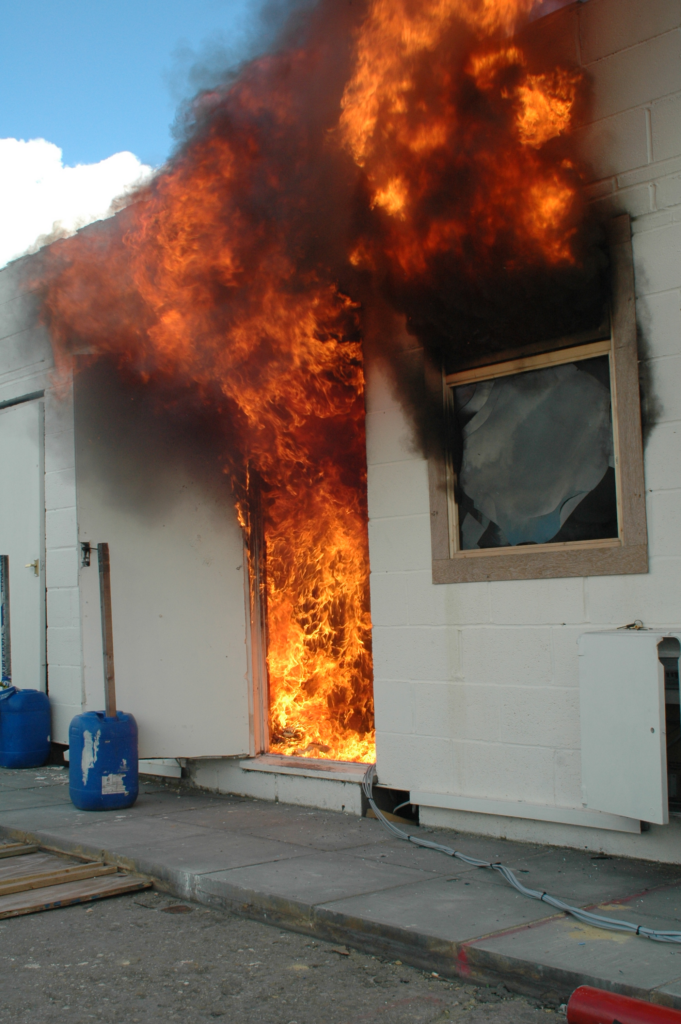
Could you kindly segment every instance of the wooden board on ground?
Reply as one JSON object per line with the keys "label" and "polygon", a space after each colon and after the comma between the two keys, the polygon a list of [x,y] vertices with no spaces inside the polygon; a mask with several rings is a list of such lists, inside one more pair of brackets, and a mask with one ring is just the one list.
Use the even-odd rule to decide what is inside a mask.
{"label": "wooden board on ground", "polygon": [[0,919],[18,916],[68,906],[151,887],[151,882],[143,878],[127,875],[117,874],[103,877],[77,881],[72,881],[32,891],[12,894],[0,897]]}
{"label": "wooden board on ground", "polygon": [[50,872],[54,871],[61,867],[69,866],[82,865],[84,861],[65,857],[61,857],[52,853],[41,851],[24,856],[0,861],[0,885],[12,879],[34,874],[45,871]]}
{"label": "wooden board on ground", "polygon": [[112,865],[101,864],[92,864],[60,865],[54,870],[43,870],[30,875],[25,873],[0,882],[0,897],[11,894],[96,877],[109,876],[117,873],[117,868]]}
{"label": "wooden board on ground", "polygon": [[39,848],[37,844],[16,843],[0,844],[0,859],[7,858],[35,853]]}

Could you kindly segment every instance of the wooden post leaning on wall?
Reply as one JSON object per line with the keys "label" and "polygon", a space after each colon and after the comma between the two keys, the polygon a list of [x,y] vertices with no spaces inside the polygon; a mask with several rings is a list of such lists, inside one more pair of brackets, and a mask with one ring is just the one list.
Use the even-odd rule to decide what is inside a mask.
{"label": "wooden post leaning on wall", "polygon": [[116,717],[116,697],[115,682],[112,615],[109,548],[108,543],[99,543],[97,547],[98,553],[102,640],[105,700],[105,712],[107,717]]}

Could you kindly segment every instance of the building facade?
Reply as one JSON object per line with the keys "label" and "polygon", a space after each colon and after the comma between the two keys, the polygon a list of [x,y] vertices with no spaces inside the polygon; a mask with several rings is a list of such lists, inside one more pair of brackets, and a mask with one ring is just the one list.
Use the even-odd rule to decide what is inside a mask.
{"label": "building facade", "polygon": [[[378,773],[381,785],[409,793],[424,822],[490,835],[574,846],[681,863],[681,818],[673,810],[664,824],[590,802],[583,769],[584,698],[580,699],[579,637],[640,622],[657,638],[681,634],[681,123],[681,4],[676,0],[590,0],[566,6],[537,24],[590,76],[593,89],[592,120],[578,128],[579,143],[594,172],[588,195],[603,219],[629,217],[643,417],[642,464],[647,545],[645,564],[630,572],[561,574],[540,578],[494,578],[442,583],[434,570],[432,478],[388,377],[379,364],[368,366],[367,444],[370,546]],[[139,720],[141,758],[181,758],[187,773],[202,787],[362,813],[358,768],[255,756],[255,703],[246,557],[236,515],[222,493],[211,491],[168,439],[147,432],[130,395],[108,395],[90,370],[88,388],[55,379],[49,337],[40,322],[30,256],[0,271],[0,456],[9,493],[25,493],[26,503],[1,520],[5,535],[15,521],[22,523],[8,556],[20,575],[12,586],[12,656],[17,686],[47,685],[53,709],[53,741],[66,745],[72,715],[101,706],[103,690],[96,559],[87,553],[101,540],[111,545],[118,701]],[[618,731],[616,698],[612,715],[592,724],[591,744],[601,728],[606,753],[630,762],[639,754]]]}

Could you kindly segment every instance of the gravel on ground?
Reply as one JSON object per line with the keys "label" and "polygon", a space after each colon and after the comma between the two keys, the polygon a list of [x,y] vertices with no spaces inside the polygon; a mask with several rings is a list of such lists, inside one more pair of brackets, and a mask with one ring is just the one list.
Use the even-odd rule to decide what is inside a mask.
{"label": "gravel on ground", "polygon": [[160,1024],[177,1019],[186,1024],[203,1024],[218,1020],[237,1024],[439,1024],[461,1021],[470,1024],[550,1024],[564,1019],[555,1005],[547,1007],[511,994],[502,986],[472,985],[446,979],[392,960],[324,942],[151,891],[0,921],[0,1022],[89,1024],[93,1021],[140,1024]]}

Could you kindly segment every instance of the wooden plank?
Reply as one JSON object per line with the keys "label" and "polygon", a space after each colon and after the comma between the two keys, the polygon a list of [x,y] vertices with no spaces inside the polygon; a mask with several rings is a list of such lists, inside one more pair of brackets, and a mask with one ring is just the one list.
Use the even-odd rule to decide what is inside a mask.
{"label": "wooden plank", "polygon": [[18,893],[0,897],[0,919],[14,917],[96,900],[151,887],[151,882],[142,877],[119,875],[65,883],[26,893]]}
{"label": "wooden plank", "polygon": [[613,219],[611,223],[611,255],[613,302],[613,389],[614,421],[620,500],[620,533],[625,546],[647,546],[647,532],[641,418],[633,257],[629,216],[625,214]]}
{"label": "wooden plank", "polygon": [[46,871],[55,871],[67,867],[98,866],[103,862],[98,859],[68,856],[42,849],[38,852],[19,858],[13,858],[0,862],[0,885],[13,879]]}
{"label": "wooden plank", "polygon": [[0,896],[56,885],[66,882],[116,874],[118,869],[114,866],[101,864],[91,865],[75,865],[63,866],[57,870],[49,870],[0,882]]}
{"label": "wooden plank", "polygon": [[65,859],[43,851],[41,851],[19,858],[9,858],[4,861],[0,861],[0,884],[19,876],[35,874],[42,871],[54,871],[61,867],[79,863],[70,859]]}
{"label": "wooden plank", "polygon": [[506,558],[490,555],[479,557],[475,559],[461,558],[459,552],[454,558],[433,560],[433,583],[449,583],[519,579],[535,579],[579,577],[637,573],[647,573],[647,549],[645,545],[624,547],[601,545],[597,547],[572,550],[568,545],[554,552],[549,551],[543,546],[541,552],[529,551],[524,545],[521,553]]}
{"label": "wooden plank", "polygon": [[0,846],[0,859],[34,853],[39,850],[39,846],[36,844],[14,843]]}
{"label": "wooden plank", "polygon": [[[532,553],[551,555],[561,551],[570,551],[607,548],[622,548],[622,542],[617,538],[605,538],[588,540],[539,544],[532,544]],[[525,552],[527,546],[519,545],[513,548],[468,549],[457,552],[457,557],[461,559],[473,559],[515,556],[521,557]]]}
{"label": "wooden plank", "polygon": [[610,338],[593,343],[581,345],[541,354],[517,358],[481,367],[474,368],[449,374],[444,378],[447,385],[454,387],[470,383],[488,380],[541,368],[561,365],[577,361],[589,359],[608,354],[612,348]]}
{"label": "wooden plank", "polygon": [[109,546],[107,542],[97,544],[99,571],[101,623],[106,717],[111,718],[116,718],[116,697],[114,659],[111,591]]}

